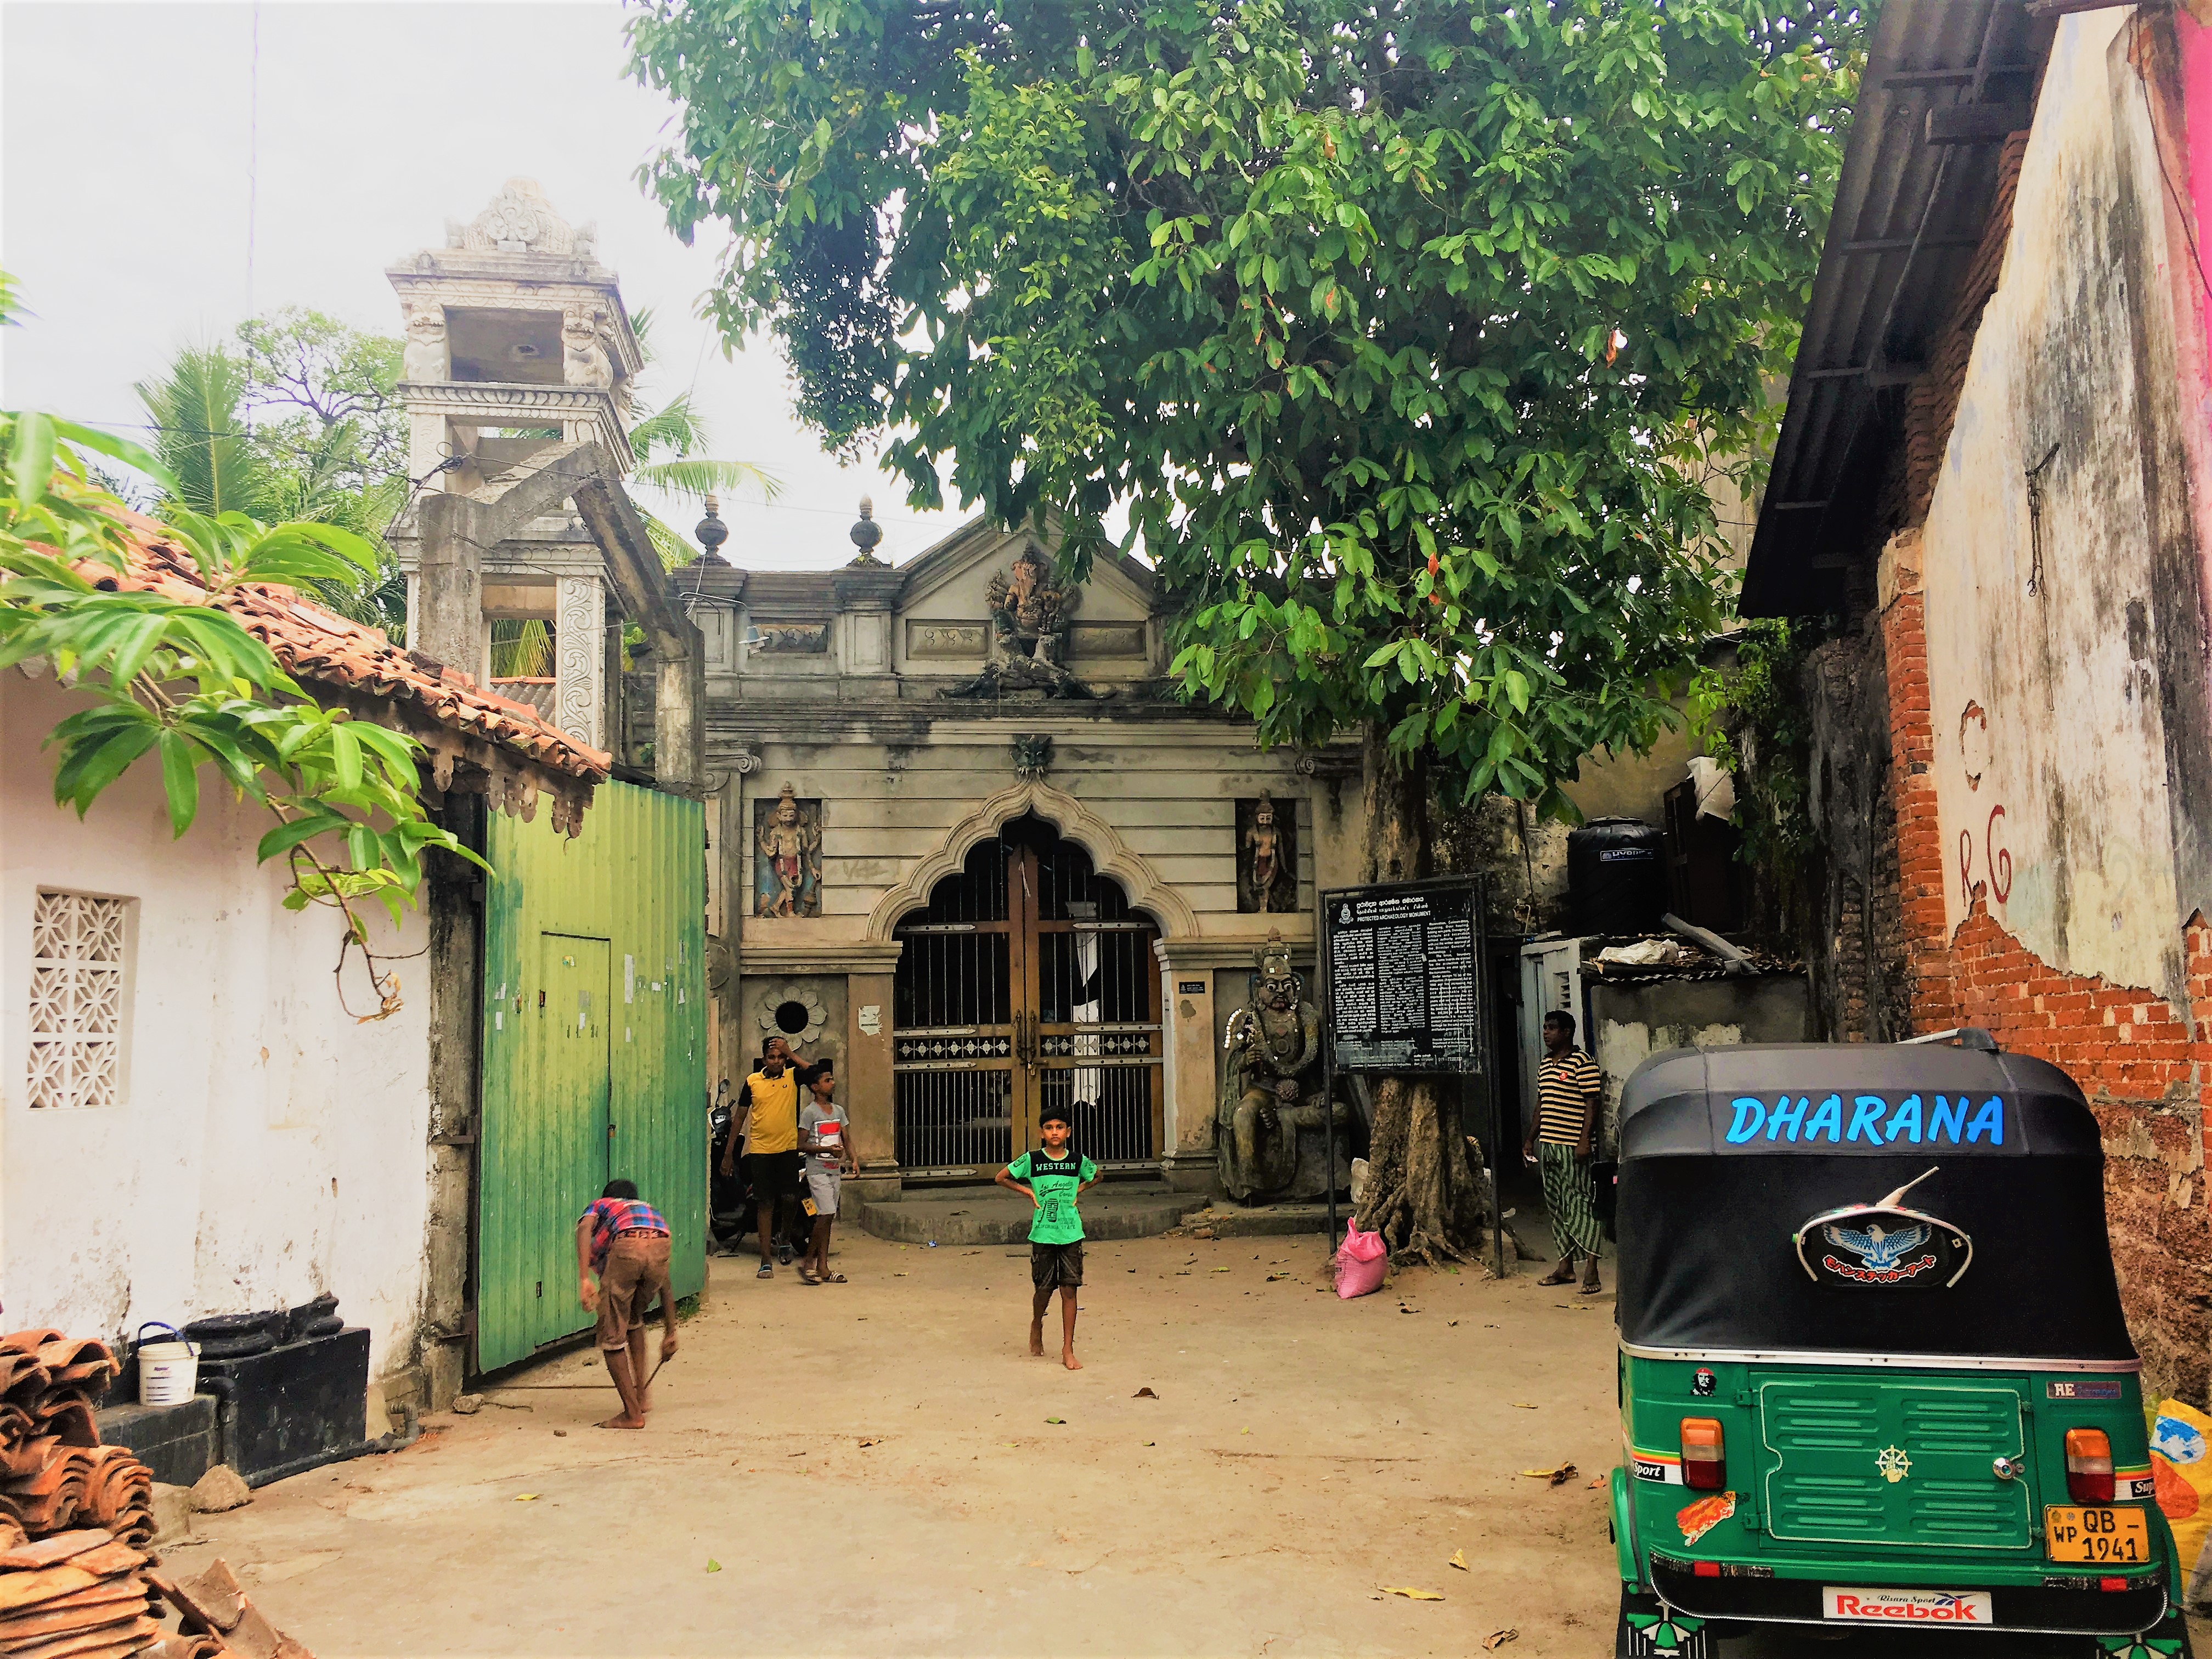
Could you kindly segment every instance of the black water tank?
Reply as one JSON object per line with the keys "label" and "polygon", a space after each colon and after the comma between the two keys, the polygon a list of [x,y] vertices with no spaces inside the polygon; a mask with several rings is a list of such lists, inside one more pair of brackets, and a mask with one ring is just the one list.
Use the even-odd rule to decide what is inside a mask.
{"label": "black water tank", "polygon": [[1624,818],[1598,819],[1571,832],[1567,840],[1571,931],[1577,935],[1620,935],[1657,931],[1668,906],[1668,878],[1662,830],[1640,821]]}

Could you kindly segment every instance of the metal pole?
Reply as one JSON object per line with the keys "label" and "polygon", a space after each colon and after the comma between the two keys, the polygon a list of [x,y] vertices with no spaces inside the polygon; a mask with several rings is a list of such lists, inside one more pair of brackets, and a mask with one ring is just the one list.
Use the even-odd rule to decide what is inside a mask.
{"label": "metal pole", "polygon": [[1337,1219],[1334,1114],[1338,1081],[1334,1039],[1333,982],[1330,975],[1330,943],[1334,934],[1328,894],[1320,896],[1317,973],[1322,983],[1322,1034],[1324,1048],[1324,1126],[1328,1178],[1326,1202],[1328,1252],[1332,1257],[1337,1247],[1336,1232]]}

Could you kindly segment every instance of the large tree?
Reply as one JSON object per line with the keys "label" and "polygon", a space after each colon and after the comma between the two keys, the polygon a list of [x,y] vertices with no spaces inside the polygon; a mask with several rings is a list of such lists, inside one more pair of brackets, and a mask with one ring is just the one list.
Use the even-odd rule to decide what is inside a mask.
{"label": "large tree", "polygon": [[[805,415],[843,449],[884,431],[917,507],[938,505],[941,462],[961,495],[1005,521],[1054,513],[1079,566],[1116,502],[1182,607],[1176,668],[1188,690],[1248,713],[1268,744],[1364,736],[1376,878],[1425,874],[1429,792],[1500,793],[1565,811],[1559,787],[1595,749],[1646,744],[1726,600],[1705,483],[1717,456],[1749,454],[1815,264],[1857,59],[1861,7],[1829,0],[649,0],[631,26],[637,72],[679,102],[678,138],[645,173],[678,233],[720,220],[733,233],[713,311],[731,339],[767,327],[789,356]],[[1474,1175],[1432,1088],[1408,1080],[1378,1093],[1376,1183],[1364,1212],[1413,1254],[1460,1254],[1480,1221]]]}

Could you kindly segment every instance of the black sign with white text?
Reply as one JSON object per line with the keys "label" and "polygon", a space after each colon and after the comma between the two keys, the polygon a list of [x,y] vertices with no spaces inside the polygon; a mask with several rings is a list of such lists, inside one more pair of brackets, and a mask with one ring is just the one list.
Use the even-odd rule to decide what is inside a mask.
{"label": "black sign with white text", "polygon": [[1323,948],[1335,1065],[1346,1071],[1480,1073],[1483,1068],[1480,889],[1472,880],[1402,884],[1330,891],[1322,899]]}

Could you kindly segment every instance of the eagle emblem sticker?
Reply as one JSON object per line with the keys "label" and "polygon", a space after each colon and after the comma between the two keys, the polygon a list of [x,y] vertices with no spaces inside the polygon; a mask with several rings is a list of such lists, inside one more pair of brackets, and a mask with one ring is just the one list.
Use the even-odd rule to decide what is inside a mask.
{"label": "eagle emblem sticker", "polygon": [[1802,1224],[1792,1238],[1800,1262],[1815,1283],[1851,1289],[1938,1289],[1955,1285],[1972,1262],[1972,1243],[1966,1233],[1939,1218],[1902,1206],[1906,1192],[1938,1172],[1934,1168],[1875,1203],[1824,1212]]}

